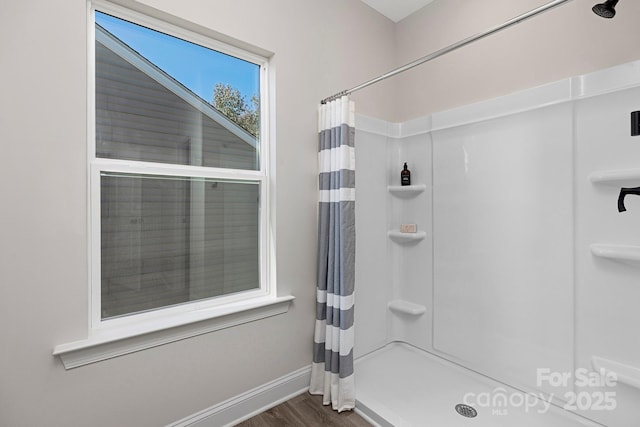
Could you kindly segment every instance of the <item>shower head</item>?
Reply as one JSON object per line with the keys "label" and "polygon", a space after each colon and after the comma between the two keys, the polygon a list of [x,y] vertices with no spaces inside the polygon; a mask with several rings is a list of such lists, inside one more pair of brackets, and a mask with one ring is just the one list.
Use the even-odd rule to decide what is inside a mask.
{"label": "shower head", "polygon": [[592,8],[593,12],[600,16],[604,18],[613,18],[616,12],[615,7],[619,0],[606,0],[604,3],[598,4]]}

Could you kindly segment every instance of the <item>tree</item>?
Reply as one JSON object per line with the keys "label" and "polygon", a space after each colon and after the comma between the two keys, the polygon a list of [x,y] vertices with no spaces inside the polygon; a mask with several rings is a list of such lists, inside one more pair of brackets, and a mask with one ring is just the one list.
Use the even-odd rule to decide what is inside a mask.
{"label": "tree", "polygon": [[237,124],[256,138],[259,134],[260,119],[259,116],[259,96],[253,95],[251,99],[251,106],[239,90],[227,84],[217,83],[214,88],[213,95],[213,106],[228,118]]}

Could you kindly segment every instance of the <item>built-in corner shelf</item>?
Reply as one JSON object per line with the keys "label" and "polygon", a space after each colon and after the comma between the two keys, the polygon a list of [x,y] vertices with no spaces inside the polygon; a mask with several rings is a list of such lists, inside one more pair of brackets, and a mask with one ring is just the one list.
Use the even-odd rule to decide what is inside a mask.
{"label": "built-in corner shelf", "polygon": [[401,314],[405,314],[413,316],[420,316],[426,312],[426,308],[425,306],[413,303],[403,300],[393,300],[388,303],[388,307],[392,312]]}
{"label": "built-in corner shelf", "polygon": [[426,184],[415,184],[417,185],[399,186],[388,186],[388,191],[392,194],[399,197],[413,197],[425,191],[426,189]]}
{"label": "built-in corner shelf", "polygon": [[399,231],[388,231],[388,237],[392,240],[397,243],[406,243],[417,242],[423,240],[426,236],[426,232],[408,233],[403,233]]}
{"label": "built-in corner shelf", "polygon": [[618,187],[636,187],[640,186],[640,169],[627,169],[623,170],[619,170],[597,171],[592,173],[589,177],[592,183],[597,184],[608,185]]}
{"label": "built-in corner shelf", "polygon": [[610,360],[595,356],[592,356],[592,362],[593,366],[596,371],[604,370],[605,373],[615,373],[618,382],[640,389],[640,368],[632,366],[619,362]]}
{"label": "built-in corner shelf", "polygon": [[629,263],[640,266],[640,246],[605,244],[592,244],[590,247],[592,254],[597,257],[609,259],[621,262]]}

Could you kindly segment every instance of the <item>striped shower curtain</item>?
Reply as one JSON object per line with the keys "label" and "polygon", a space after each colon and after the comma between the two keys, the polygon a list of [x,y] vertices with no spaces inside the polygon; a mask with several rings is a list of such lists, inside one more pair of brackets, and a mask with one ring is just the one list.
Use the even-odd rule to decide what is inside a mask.
{"label": "striped shower curtain", "polygon": [[345,96],[340,99],[321,105],[319,113],[319,203],[317,297],[313,360],[311,376],[310,393],[323,395],[323,404],[331,403],[334,410],[341,411],[355,408],[355,395],[353,361],[354,329],[355,235],[355,203],[354,104]]}

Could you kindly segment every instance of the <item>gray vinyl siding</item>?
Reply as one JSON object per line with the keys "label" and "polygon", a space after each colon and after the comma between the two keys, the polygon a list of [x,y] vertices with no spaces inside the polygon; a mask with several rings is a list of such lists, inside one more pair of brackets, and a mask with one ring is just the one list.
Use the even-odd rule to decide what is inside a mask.
{"label": "gray vinyl siding", "polygon": [[[257,152],[255,148],[200,111],[98,42],[96,48],[96,149],[98,157],[146,161],[253,170],[257,168]],[[201,160],[197,165],[191,161],[193,148],[202,146]]]}
{"label": "gray vinyl siding", "polygon": [[[218,182],[199,179],[174,180],[141,178],[134,175],[120,176],[101,176],[101,264],[103,317],[110,317],[252,289],[259,287],[259,185]],[[188,164],[252,170],[257,168],[257,153],[255,148],[200,111],[101,44],[96,42],[96,149],[98,157],[189,165]]]}

